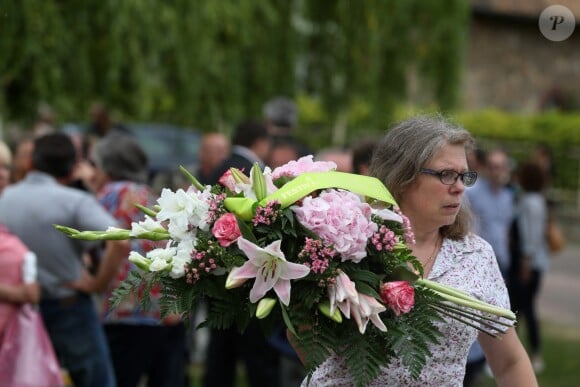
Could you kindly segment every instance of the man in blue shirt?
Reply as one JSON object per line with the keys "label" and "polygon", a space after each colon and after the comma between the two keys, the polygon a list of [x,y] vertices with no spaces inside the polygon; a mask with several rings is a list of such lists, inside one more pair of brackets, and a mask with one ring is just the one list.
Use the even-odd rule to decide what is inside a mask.
{"label": "man in blue shirt", "polygon": [[508,186],[511,170],[508,155],[502,150],[496,149],[489,152],[485,158],[485,163],[482,170],[483,174],[473,187],[466,191],[471,207],[475,216],[475,232],[488,242],[492,246],[502,273],[505,279],[510,264],[509,247],[509,229],[514,217],[514,193]]}

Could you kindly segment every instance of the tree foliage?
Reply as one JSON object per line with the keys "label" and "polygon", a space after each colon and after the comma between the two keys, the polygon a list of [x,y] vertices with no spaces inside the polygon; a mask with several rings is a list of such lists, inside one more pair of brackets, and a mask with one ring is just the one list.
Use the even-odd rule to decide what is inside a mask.
{"label": "tree foliage", "polygon": [[169,2],[154,0],[110,0],[62,1],[4,0],[0,5],[0,112],[4,119],[30,123],[38,102],[45,101],[56,110],[61,121],[85,120],[89,103],[95,100],[105,101],[126,121],[162,121],[210,130],[229,126],[246,117],[260,117],[262,102],[276,95],[285,95],[320,102],[321,118],[302,114],[304,125],[364,127],[381,127],[391,115],[395,104],[405,101],[409,68],[415,68],[428,95],[443,108],[452,107],[456,101],[468,12],[467,1],[375,0],[331,0],[327,1],[293,0],[256,1],[252,0],[176,0]]}

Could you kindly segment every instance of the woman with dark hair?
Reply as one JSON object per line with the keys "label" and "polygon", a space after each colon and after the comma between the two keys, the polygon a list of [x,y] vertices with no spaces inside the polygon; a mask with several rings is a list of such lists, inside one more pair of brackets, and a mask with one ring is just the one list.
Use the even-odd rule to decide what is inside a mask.
{"label": "woman with dark hair", "polygon": [[[116,307],[112,307],[110,300],[111,293],[127,275],[132,268],[132,263],[127,259],[121,265],[116,278],[111,284],[104,298],[103,313],[105,330],[109,344],[118,386],[137,386],[142,376],[147,376],[148,386],[183,386],[185,381],[185,369],[187,362],[186,331],[183,323],[178,316],[160,321],[159,299],[160,295],[158,287],[151,289],[150,294],[152,301],[151,307],[146,310],[141,307],[137,299],[129,298]],[[134,204],[150,206],[152,201],[150,189],[145,183],[147,178],[148,166],[146,154],[132,137],[121,134],[109,134],[95,144],[91,153],[91,159],[95,166],[94,174],[91,184],[100,202],[118,221],[119,227],[131,229],[131,223],[142,220],[143,215]],[[143,240],[133,240],[131,250],[143,253],[156,247],[152,242]]]}
{"label": "woman with dark hair", "polygon": [[[462,290],[481,300],[500,307],[509,308],[508,294],[492,249],[488,243],[470,232],[470,213],[464,201],[465,189],[475,182],[478,174],[468,170],[466,150],[473,146],[473,140],[469,133],[438,116],[420,116],[400,123],[391,129],[378,144],[372,159],[370,173],[381,180],[393,195],[402,211],[410,218],[416,241],[408,246],[423,266],[425,278]],[[533,386],[537,384],[529,359],[514,329],[510,328],[500,340],[477,332],[476,328],[448,319],[436,323],[442,335],[438,344],[429,346],[431,353],[418,379],[414,380],[398,358],[383,369],[371,386],[408,386],[412,385],[431,386],[462,386],[468,349],[475,340],[479,340],[498,384],[502,386]],[[354,383],[351,375],[338,354],[326,360],[313,374],[310,382],[306,379],[302,386],[349,386]]]}
{"label": "woman with dark hair", "polygon": [[547,179],[545,171],[540,165],[534,162],[526,162],[519,167],[518,174],[518,180],[521,190],[518,201],[515,221],[518,239],[517,254],[512,254],[512,264],[509,281],[511,295],[512,309],[523,314],[526,323],[533,367],[536,372],[543,371],[544,363],[541,353],[539,320],[536,312],[535,305],[544,273],[548,270],[550,257],[546,236],[546,232],[549,214],[546,199],[543,193]]}

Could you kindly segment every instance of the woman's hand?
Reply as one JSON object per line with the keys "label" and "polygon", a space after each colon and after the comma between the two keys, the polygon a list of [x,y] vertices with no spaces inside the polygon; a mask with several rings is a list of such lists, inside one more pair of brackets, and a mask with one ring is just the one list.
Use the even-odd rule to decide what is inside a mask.
{"label": "woman's hand", "polygon": [[25,303],[38,303],[40,299],[40,288],[37,282],[26,284],[12,285],[0,284],[0,300],[12,303],[20,304]]}
{"label": "woman's hand", "polygon": [[291,346],[292,346],[296,353],[302,364],[305,365],[305,357],[303,352],[296,340],[296,337],[287,328],[286,332],[286,336]]}

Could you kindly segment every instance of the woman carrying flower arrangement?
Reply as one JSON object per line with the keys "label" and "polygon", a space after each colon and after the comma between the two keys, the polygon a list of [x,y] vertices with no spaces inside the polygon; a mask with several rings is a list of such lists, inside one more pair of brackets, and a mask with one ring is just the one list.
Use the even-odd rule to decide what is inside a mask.
{"label": "woman carrying flower arrangement", "polygon": [[[77,239],[135,239],[168,240],[166,246],[143,253],[132,252],[129,258],[139,269],[133,271],[114,293],[116,304],[142,287],[161,284],[161,301],[164,311],[185,314],[201,300],[210,300],[205,326],[215,329],[236,328],[243,332],[255,316],[266,329],[285,324],[310,376],[302,384],[335,386],[434,385],[458,386],[462,383],[468,347],[479,336],[500,385],[536,385],[530,364],[513,329],[514,314],[510,310],[506,290],[490,246],[468,231],[467,211],[462,205],[463,192],[475,181],[477,174],[467,171],[465,150],[473,141],[470,135],[440,118],[410,119],[390,131],[377,149],[372,166],[373,177],[337,172],[333,162],[315,162],[310,155],[271,170],[255,164],[248,174],[232,167],[215,186],[204,186],[185,171],[193,185],[188,190],[163,190],[156,206],[142,209],[147,219],[131,223],[131,229],[111,228],[105,231],[81,231],[57,225],[58,229]],[[394,189],[394,198],[385,184]],[[146,301],[148,294],[138,294]]]}
{"label": "woman carrying flower arrangement", "polygon": [[[442,118],[435,116],[409,119],[390,129],[378,145],[371,164],[371,174],[380,179],[390,191],[411,223],[416,241],[407,244],[423,266],[423,277],[462,290],[491,304],[509,308],[508,295],[492,250],[488,244],[479,237],[469,232],[469,210],[464,205],[463,195],[466,188],[475,182],[477,175],[467,170],[466,149],[474,143],[467,131],[453,126]],[[469,347],[478,337],[499,386],[532,386],[537,384],[528,357],[512,327],[499,339],[480,333],[468,325],[450,319],[437,323],[442,335],[438,343],[430,346],[431,354],[418,378],[412,378],[399,359],[395,359],[386,367],[382,367],[379,376],[372,382],[372,386],[412,385],[431,386],[461,386]],[[354,380],[337,352],[315,371],[311,378],[304,381],[302,386],[352,386]],[[405,313],[412,305],[409,295],[402,293],[398,299],[401,305],[391,306],[396,314]],[[383,296],[398,290],[384,288]],[[408,292],[401,283],[399,292]]]}

